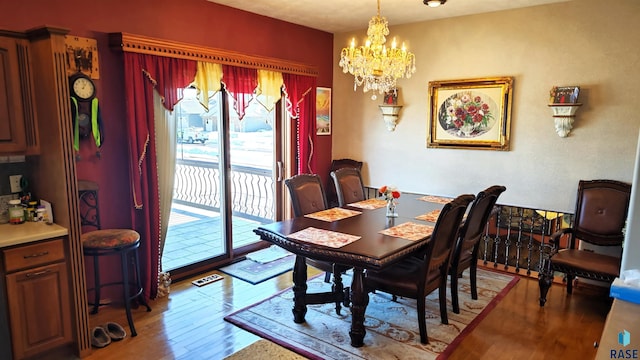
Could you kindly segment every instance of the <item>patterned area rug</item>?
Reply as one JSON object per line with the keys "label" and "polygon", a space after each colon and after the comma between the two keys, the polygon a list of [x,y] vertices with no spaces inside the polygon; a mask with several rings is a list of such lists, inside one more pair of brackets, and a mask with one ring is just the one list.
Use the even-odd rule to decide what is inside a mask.
{"label": "patterned area rug", "polygon": [[[270,298],[229,315],[225,319],[233,324],[311,359],[435,359],[440,355],[444,357],[455,349],[456,345],[485,317],[516,283],[519,277],[478,269],[478,300],[471,300],[467,271],[459,283],[460,291],[459,295],[461,314],[454,314],[451,310],[450,297],[447,305],[449,321],[448,325],[440,324],[437,290],[427,297],[427,312],[426,316],[429,344],[420,344],[415,300],[399,298],[397,302],[393,302],[390,295],[383,293],[370,294],[365,319],[366,333],[363,347],[355,348],[350,345],[349,331],[351,321],[350,310],[344,307],[339,317],[335,312],[334,304],[312,305],[307,306],[306,322],[302,324],[295,324],[292,317],[293,293],[290,288]],[[329,284],[324,283],[320,275],[308,281],[308,292],[328,291]],[[350,275],[344,277],[345,283],[349,283]]]}
{"label": "patterned area rug", "polygon": [[295,255],[288,255],[288,256],[272,261],[266,263],[262,263],[251,260],[244,260],[219,269],[220,271],[237,278],[248,282],[252,284],[257,284],[264,281],[279,275],[292,269],[295,262]]}

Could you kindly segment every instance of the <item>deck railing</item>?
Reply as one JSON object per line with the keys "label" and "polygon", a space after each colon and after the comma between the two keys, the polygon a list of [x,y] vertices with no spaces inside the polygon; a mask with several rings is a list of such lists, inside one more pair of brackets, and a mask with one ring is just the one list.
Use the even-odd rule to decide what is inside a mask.
{"label": "deck railing", "polygon": [[[230,177],[232,208],[233,215],[262,222],[270,222],[275,219],[274,208],[274,186],[271,170],[242,166],[231,165]],[[221,179],[220,174],[219,163],[215,162],[179,159],[176,163],[176,170],[174,188],[174,201],[178,203],[214,211],[220,211],[221,204],[220,183]]]}

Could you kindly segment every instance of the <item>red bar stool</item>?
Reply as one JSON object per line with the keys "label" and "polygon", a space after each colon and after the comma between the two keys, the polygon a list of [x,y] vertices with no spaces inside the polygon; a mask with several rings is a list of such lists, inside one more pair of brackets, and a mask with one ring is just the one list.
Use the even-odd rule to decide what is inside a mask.
{"label": "red bar stool", "polygon": [[[124,295],[123,297],[127,318],[132,337],[137,335],[134,325],[131,310],[131,303],[135,300],[146,307],[147,311],[152,311],[144,298],[140,277],[138,250],[140,243],[140,234],[132,229],[101,229],[98,205],[98,186],[95,182],[78,180],[81,222],[82,226],[91,226],[97,229],[80,235],[83,245],[83,255],[93,257],[94,279],[94,300],[91,314],[96,314],[99,308],[101,288],[114,285],[122,285]],[[122,280],[105,284],[100,282],[99,257],[120,255],[122,270]],[[130,283],[130,268],[132,268],[135,279],[134,283]]]}

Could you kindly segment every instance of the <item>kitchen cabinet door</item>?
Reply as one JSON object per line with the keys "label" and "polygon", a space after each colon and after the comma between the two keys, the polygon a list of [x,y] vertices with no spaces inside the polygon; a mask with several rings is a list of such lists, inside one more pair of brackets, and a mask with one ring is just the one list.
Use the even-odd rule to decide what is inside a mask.
{"label": "kitchen cabinet door", "polygon": [[33,83],[31,77],[28,40],[4,36],[0,36],[0,153],[15,154],[33,154],[38,153],[38,136],[35,118],[34,98],[32,94]]}

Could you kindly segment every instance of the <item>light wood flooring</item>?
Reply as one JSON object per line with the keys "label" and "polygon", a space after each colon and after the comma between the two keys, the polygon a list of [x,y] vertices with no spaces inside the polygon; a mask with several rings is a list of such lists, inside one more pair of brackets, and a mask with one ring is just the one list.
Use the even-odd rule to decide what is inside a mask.
{"label": "light wood flooring", "polygon": [[[193,286],[190,281],[208,274],[194,277],[171,285],[171,295],[151,302],[152,312],[146,312],[143,307],[133,310],[138,337],[129,337],[94,351],[86,360],[145,359],[155,360],[172,359],[221,359],[257,341],[258,337],[224,321],[225,315],[257,302],[281,290],[291,286],[291,271],[256,286],[224,274],[224,279],[202,287]],[[573,295],[567,296],[564,288],[555,284],[550,291],[547,304],[543,309],[538,306],[538,280],[523,277],[508,294],[471,334],[464,339],[450,358],[455,359],[593,359],[596,353],[594,342],[599,341],[610,303],[606,294],[597,294],[586,288],[576,288]],[[111,321],[119,322],[129,332],[123,307],[111,306],[101,307],[99,314],[90,317],[92,327]],[[317,274],[315,270],[310,270],[310,276]]]}

